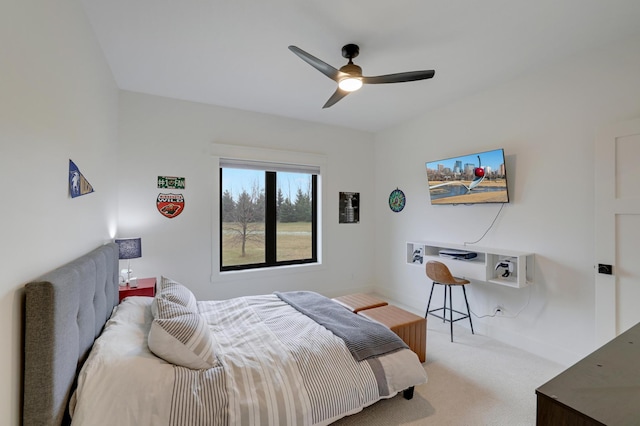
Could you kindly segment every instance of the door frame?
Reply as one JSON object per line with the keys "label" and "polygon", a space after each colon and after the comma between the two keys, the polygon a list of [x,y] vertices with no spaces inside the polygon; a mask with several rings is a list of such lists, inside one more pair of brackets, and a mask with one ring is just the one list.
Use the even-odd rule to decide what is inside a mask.
{"label": "door frame", "polygon": [[[611,340],[621,332],[618,317],[618,280],[616,274],[616,217],[621,214],[632,212],[632,202],[628,199],[621,199],[616,196],[616,142],[618,138],[640,133],[640,118],[614,124],[599,132],[595,145],[594,173],[595,181],[594,243],[596,264],[594,265],[595,283],[595,343],[599,346]],[[599,272],[599,265],[612,265],[611,275]]]}

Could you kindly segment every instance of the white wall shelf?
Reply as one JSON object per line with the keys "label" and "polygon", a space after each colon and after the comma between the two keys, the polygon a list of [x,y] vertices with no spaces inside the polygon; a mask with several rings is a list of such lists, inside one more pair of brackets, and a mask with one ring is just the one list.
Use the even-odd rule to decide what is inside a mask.
{"label": "white wall shelf", "polygon": [[[534,254],[516,251],[469,245],[462,245],[425,241],[406,242],[406,264],[422,266],[429,260],[437,260],[447,265],[454,276],[467,279],[502,285],[515,288],[525,287],[533,282],[534,260]],[[476,257],[469,259],[456,259],[439,255],[441,250],[458,250],[476,253]],[[507,276],[502,276],[508,268],[500,267],[496,268],[496,264],[507,261],[513,264],[513,271]]]}

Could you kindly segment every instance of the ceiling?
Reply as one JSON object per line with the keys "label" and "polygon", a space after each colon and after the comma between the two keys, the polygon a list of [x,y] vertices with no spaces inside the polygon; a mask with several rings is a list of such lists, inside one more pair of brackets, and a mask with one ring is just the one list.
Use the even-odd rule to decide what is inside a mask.
{"label": "ceiling", "polygon": [[[635,35],[640,28],[640,0],[344,0],[81,0],[120,89],[288,117],[375,132],[424,114],[430,110],[486,89],[582,51]],[[340,50],[347,42],[360,45],[360,55],[354,60],[367,76],[417,70],[435,69],[435,77],[429,80],[383,85],[367,85],[326,110],[321,108],[335,90],[336,84],[288,50],[288,45],[295,45],[337,68],[347,63]]]}

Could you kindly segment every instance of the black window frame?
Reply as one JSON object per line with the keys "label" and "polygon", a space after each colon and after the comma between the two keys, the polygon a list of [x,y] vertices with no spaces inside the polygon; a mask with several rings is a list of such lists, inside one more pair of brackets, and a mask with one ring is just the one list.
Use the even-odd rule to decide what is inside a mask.
{"label": "black window frame", "polygon": [[278,171],[264,170],[265,174],[265,262],[224,266],[222,257],[223,247],[223,207],[222,203],[223,191],[223,168],[221,164],[219,171],[219,210],[219,266],[220,272],[238,271],[265,268],[275,268],[285,266],[311,264],[318,263],[318,173],[309,173],[311,177],[311,209],[312,218],[311,222],[312,230],[312,254],[311,258],[281,261],[277,261],[277,175]]}

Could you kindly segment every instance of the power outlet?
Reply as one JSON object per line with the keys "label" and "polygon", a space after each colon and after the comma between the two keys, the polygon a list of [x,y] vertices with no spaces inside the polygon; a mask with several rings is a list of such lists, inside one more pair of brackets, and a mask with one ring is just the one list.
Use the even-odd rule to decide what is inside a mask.
{"label": "power outlet", "polygon": [[504,313],[504,309],[501,305],[497,305],[494,309],[494,315],[496,316],[503,315]]}

